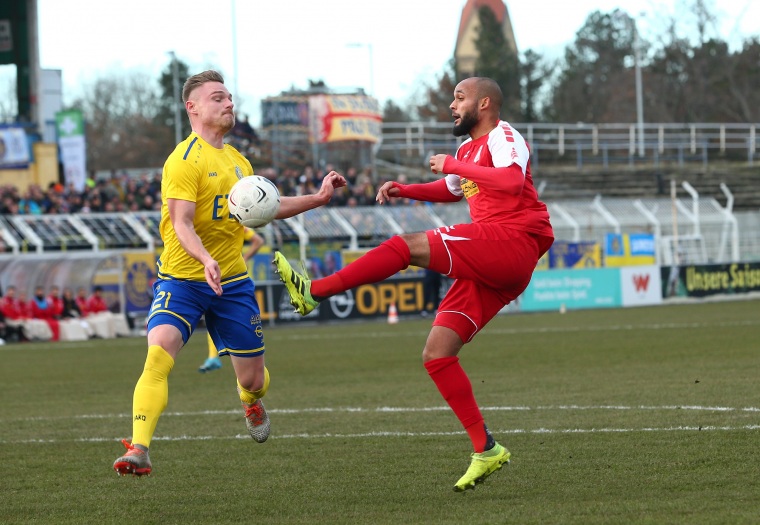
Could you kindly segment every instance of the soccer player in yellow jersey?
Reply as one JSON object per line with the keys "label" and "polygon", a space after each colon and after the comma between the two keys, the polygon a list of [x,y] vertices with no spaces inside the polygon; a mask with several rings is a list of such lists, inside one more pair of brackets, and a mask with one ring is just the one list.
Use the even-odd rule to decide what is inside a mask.
{"label": "soccer player in yellow jersey", "polygon": [[[148,315],[147,354],[145,366],[133,393],[132,440],[122,440],[127,450],[112,466],[119,475],[148,475],[152,469],[148,451],[158,420],[168,401],[168,378],[178,354],[203,314],[212,340],[222,355],[229,355],[237,380],[237,390],[245,412],[246,425],[251,436],[258,442],[264,442],[269,435],[270,423],[261,399],[269,388],[269,374],[265,366],[263,334],[259,306],[242,255],[244,227],[231,217],[227,205],[227,194],[238,179],[254,173],[248,160],[222,139],[235,123],[232,98],[221,75],[215,71],[206,71],[188,78],[183,87],[182,97],[193,131],[170,155],[164,165],[162,183],[162,214],[160,228],[164,249],[159,261],[158,278],[153,286],[154,298]],[[328,203],[335,189],[346,185],[345,179],[336,172],[329,172],[317,193],[296,197],[282,197],[277,219],[287,218]]]}
{"label": "soccer player in yellow jersey", "polygon": [[[222,364],[219,353],[211,337],[210,333],[207,334],[208,357],[198,369],[199,373],[204,373],[220,369]],[[265,242],[263,237],[250,228],[245,227],[244,233],[244,242],[249,243],[248,248],[242,256],[246,264],[249,259],[255,255]]]}

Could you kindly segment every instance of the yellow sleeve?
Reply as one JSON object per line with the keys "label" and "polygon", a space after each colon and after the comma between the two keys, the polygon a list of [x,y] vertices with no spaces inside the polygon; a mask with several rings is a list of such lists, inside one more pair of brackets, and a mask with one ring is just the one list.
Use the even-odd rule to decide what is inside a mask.
{"label": "yellow sleeve", "polygon": [[201,181],[200,176],[201,171],[198,166],[185,160],[178,156],[172,155],[167,160],[164,171],[164,178],[162,182],[162,194],[166,198],[197,202],[197,199]]}

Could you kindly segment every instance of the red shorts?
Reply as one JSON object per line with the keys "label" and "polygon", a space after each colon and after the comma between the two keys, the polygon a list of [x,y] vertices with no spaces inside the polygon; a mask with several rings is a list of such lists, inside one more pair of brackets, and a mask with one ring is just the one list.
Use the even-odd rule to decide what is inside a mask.
{"label": "red shorts", "polygon": [[453,329],[465,343],[470,341],[502,308],[517,298],[527,287],[539,259],[551,246],[554,238],[537,235],[496,224],[478,223],[439,228],[426,232],[431,250],[429,268],[455,279],[452,285],[441,302],[433,325]]}

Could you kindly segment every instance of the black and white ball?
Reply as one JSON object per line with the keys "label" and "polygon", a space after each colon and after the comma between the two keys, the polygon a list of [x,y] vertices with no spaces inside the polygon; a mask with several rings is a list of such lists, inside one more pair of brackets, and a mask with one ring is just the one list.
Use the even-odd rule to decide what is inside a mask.
{"label": "black and white ball", "polygon": [[243,225],[250,228],[259,228],[273,221],[280,208],[280,196],[277,187],[268,179],[264,177],[253,175],[238,180],[229,192],[228,203],[230,214],[234,217]]}

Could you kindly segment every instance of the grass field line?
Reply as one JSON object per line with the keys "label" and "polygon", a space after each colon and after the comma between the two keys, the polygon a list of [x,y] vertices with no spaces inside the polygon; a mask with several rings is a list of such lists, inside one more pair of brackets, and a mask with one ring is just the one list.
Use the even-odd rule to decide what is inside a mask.
{"label": "grass field line", "polygon": [[[680,410],[718,412],[747,412],[760,413],[760,407],[730,407],[720,406],[674,405],[651,406],[643,405],[631,406],[619,405],[548,405],[544,406],[487,406],[481,407],[481,411],[574,411],[606,410],[625,411],[665,411]],[[434,407],[377,407],[373,408],[353,407],[280,408],[268,409],[267,413],[273,414],[348,413],[412,413],[446,411],[451,409],[447,406],[436,406]],[[0,422],[90,419],[110,419],[129,418],[132,414],[122,413],[114,414],[89,414],[62,416],[37,416],[21,418],[0,418]],[[239,409],[233,410],[212,410],[177,412],[164,412],[161,417],[192,417],[212,415],[234,415],[240,413]]]}
{"label": "grass field line", "polygon": [[[513,328],[497,328],[489,327],[482,332],[483,335],[494,334],[504,335],[517,334],[548,333],[568,333],[614,331],[651,330],[692,329],[699,329],[721,327],[739,327],[760,325],[760,319],[754,320],[713,322],[661,323],[627,324],[580,326],[533,327]],[[426,335],[430,329],[426,328],[420,330],[408,331],[395,330],[391,331],[361,331],[357,332],[347,331],[341,334],[340,338],[379,338],[404,337]],[[277,336],[287,340],[302,340],[331,339],[335,338],[335,333],[326,333],[322,334],[311,332],[307,335],[291,332],[287,334]]]}
{"label": "grass field line", "polygon": [[[760,325],[760,318],[750,320],[713,322],[707,321],[680,323],[615,324],[607,325],[526,327],[518,328],[502,328],[488,327],[481,335],[503,335],[553,333],[573,333],[619,331],[648,330],[696,329],[756,326]],[[345,331],[339,336],[343,339],[349,338],[366,339],[426,336],[429,331],[429,326],[418,330],[364,331]],[[60,350],[82,348],[82,342],[45,342],[28,344],[13,344],[0,346],[0,351],[17,351],[21,350],[54,348]],[[283,340],[298,341],[328,340],[335,338],[334,332],[318,333],[310,330],[308,334],[298,333],[297,329],[286,332],[277,332],[277,336]]]}
{"label": "grass field line", "polygon": [[[506,429],[492,431],[497,435],[544,435],[612,433],[640,433],[712,431],[751,431],[760,430],[760,425],[753,424],[737,426],[682,426],[660,427],[622,428],[575,428],[553,429],[548,428],[526,429]],[[359,433],[302,433],[278,435],[272,435],[269,439],[354,439],[380,437],[444,437],[465,435],[465,431],[446,432],[374,431]],[[118,442],[122,437],[86,437],[66,439],[42,439],[0,440],[0,445],[35,444]],[[174,436],[155,436],[152,441],[166,441],[170,442],[187,441],[234,440],[251,440],[250,434],[237,434],[228,436],[192,436],[188,435]]]}

